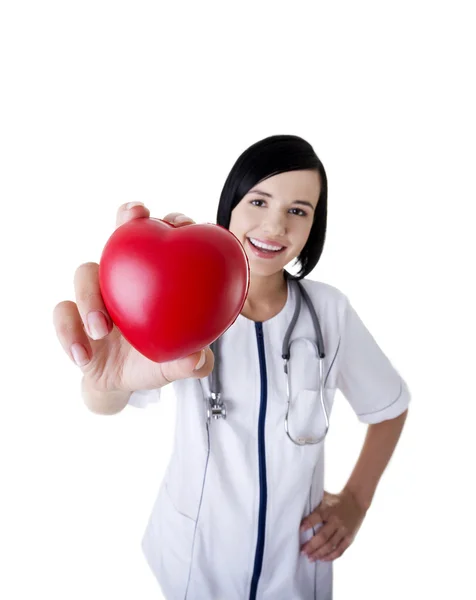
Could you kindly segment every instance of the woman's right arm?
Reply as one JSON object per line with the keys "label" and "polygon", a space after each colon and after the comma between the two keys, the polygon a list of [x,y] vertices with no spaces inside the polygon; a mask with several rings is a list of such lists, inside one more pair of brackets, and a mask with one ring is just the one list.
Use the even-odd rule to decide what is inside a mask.
{"label": "woman's right arm", "polygon": [[107,392],[103,391],[99,391],[92,389],[87,379],[83,376],[81,384],[81,391],[82,397],[87,407],[93,412],[97,414],[108,415],[116,414],[125,408],[127,405],[132,392],[124,391],[111,391]]}
{"label": "woman's right arm", "polygon": [[[181,359],[163,363],[156,363],[143,356],[129,344],[114,324],[105,306],[100,290],[98,273],[100,266],[96,263],[85,263],[76,270],[74,281],[76,302],[68,301],[61,302],[54,308],[53,319],[58,338],[64,350],[70,358],[82,371],[81,393],[87,407],[95,413],[111,415],[119,412],[127,405],[132,393],[137,391],[158,389],[177,379],[206,377],[213,370],[214,359],[213,354],[208,347]],[[151,215],[144,205],[124,205],[119,208],[117,216],[117,226],[136,218],[145,218]],[[179,213],[172,213],[163,219],[177,226],[184,226],[194,222]]]}

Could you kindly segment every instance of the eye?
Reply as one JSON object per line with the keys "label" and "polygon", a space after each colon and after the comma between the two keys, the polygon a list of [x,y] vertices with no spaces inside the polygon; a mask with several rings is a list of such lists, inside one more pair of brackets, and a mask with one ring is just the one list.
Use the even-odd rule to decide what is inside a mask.
{"label": "eye", "polygon": [[303,216],[303,217],[307,216],[307,214],[304,210],[297,208],[294,208],[290,209],[290,211],[291,213],[296,215],[299,216]]}
{"label": "eye", "polygon": [[265,201],[260,199],[255,199],[250,201],[250,204],[260,207],[263,206],[263,205]]}

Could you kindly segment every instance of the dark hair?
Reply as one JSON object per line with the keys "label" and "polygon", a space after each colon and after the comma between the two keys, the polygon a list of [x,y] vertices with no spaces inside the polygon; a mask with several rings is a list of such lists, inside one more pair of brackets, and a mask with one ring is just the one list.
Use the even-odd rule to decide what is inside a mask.
{"label": "dark hair", "polygon": [[231,170],[226,180],[221,194],[217,212],[217,224],[229,229],[231,217],[231,212],[252,187],[263,180],[280,173],[296,170],[312,169],[318,171],[321,181],[321,190],[309,237],[297,260],[300,265],[300,272],[295,277],[285,270],[285,277],[292,279],[302,279],[310,273],[319,261],[324,246],[327,223],[327,177],[324,167],[309,143],[300,137],[291,135],[276,135],[264,139],[252,145],[240,155]]}

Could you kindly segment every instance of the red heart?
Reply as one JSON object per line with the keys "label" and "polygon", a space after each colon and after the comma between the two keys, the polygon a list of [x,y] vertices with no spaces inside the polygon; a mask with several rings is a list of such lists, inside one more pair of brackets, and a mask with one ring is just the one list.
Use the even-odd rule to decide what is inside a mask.
{"label": "red heart", "polygon": [[214,341],[232,325],[242,310],[249,288],[249,267],[246,253],[237,238],[225,228],[211,224],[199,224],[176,227],[159,219],[141,218],[132,220],[116,229],[105,245],[99,265],[99,284],[106,307],[112,319],[128,342],[145,356],[156,362],[164,362],[183,357],[200,350]]}

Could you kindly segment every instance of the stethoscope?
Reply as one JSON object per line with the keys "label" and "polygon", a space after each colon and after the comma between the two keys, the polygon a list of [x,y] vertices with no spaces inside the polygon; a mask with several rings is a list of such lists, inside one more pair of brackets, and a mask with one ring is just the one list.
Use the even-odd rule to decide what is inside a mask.
{"label": "stethoscope", "polygon": [[[286,377],[287,399],[287,408],[284,423],[286,434],[293,443],[300,446],[317,444],[323,441],[327,434],[329,427],[329,418],[324,399],[323,361],[325,357],[323,338],[318,317],[311,300],[299,280],[294,280],[299,292],[296,298],[296,305],[294,313],[285,335],[282,348],[282,356],[284,363],[284,370]],[[291,394],[289,377],[290,367],[291,346],[290,339],[296,325],[300,312],[303,297],[310,312],[318,344],[311,342],[315,350],[319,366],[319,397],[325,419],[325,433],[319,437],[303,437],[293,438],[289,429],[289,415],[291,403]],[[226,419],[226,407],[221,397],[219,378],[219,364],[218,339],[210,345],[215,357],[215,366],[209,377],[210,387],[210,395],[207,410],[207,424],[210,424],[212,418],[217,419],[221,418]]]}

